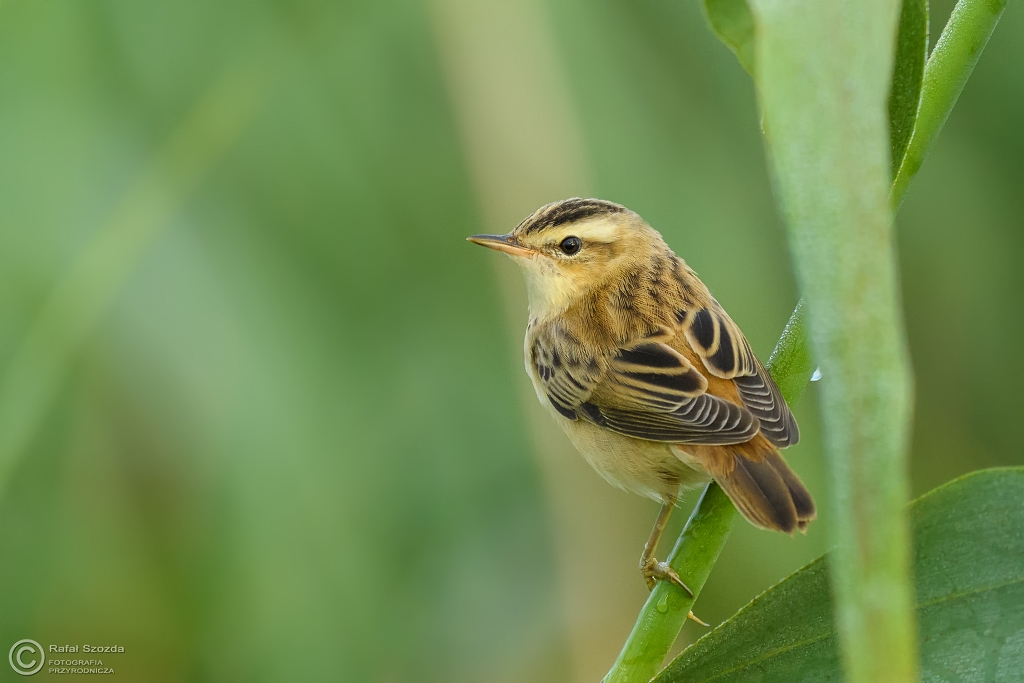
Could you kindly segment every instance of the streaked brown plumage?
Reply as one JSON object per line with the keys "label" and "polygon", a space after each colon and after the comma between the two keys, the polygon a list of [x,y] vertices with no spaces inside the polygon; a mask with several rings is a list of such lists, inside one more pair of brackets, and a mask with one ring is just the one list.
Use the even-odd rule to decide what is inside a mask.
{"label": "streaked brown plumage", "polygon": [[653,559],[654,547],[681,490],[714,478],[750,522],[762,528],[793,532],[815,518],[815,507],[810,495],[778,451],[800,439],[797,424],[773,380],[751,350],[743,334],[697,276],[638,215],[620,205],[600,200],[575,198],[543,206],[506,236],[472,236],[471,241],[508,253],[524,269],[530,298],[530,319],[525,342],[526,366],[538,395],[590,464],[611,483],[658,500],[665,506],[640,564],[650,586],[655,578],[667,578],[683,585],[671,569]]}

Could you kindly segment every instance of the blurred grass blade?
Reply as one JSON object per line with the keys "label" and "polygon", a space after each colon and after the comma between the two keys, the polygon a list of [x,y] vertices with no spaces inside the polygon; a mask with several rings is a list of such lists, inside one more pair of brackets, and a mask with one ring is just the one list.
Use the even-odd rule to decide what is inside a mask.
{"label": "blurred grass blade", "polygon": [[898,208],[910,182],[919,170],[930,145],[938,135],[987,43],[1007,4],[1007,0],[960,0],[954,9],[924,69],[921,100],[912,135],[894,181],[892,191],[892,205]]}
{"label": "blurred grass blade", "polygon": [[893,66],[892,51],[878,47],[894,45],[900,13],[897,0],[840,0],[824,3],[807,0],[752,0],[757,26],[757,76],[765,129],[780,205],[784,214],[799,287],[807,302],[809,337],[825,378],[820,393],[834,508],[828,518],[836,548],[830,568],[835,587],[837,618],[847,679],[851,683],[909,683],[918,679],[906,506],[909,491],[906,460],[912,405],[911,378],[903,328],[889,199],[890,153],[887,113]]}
{"label": "blurred grass blade", "polygon": [[[690,598],[679,588],[665,581],[659,582],[651,592],[618,658],[605,678],[603,683],[645,683],[657,672],[672,646],[727,540],[738,512],[718,485],[711,482],[703,494],[667,560],[694,592],[694,598]],[[793,313],[767,364],[767,368],[789,404],[794,404],[806,387],[811,373],[811,361],[807,349],[803,306],[801,302]]]}
{"label": "blurred grass blade", "polygon": [[921,88],[928,46],[929,10],[927,0],[903,0],[898,32],[889,101],[890,133],[893,176],[897,173],[912,134],[920,100]]}
{"label": "blurred grass blade", "polygon": [[66,377],[76,355],[154,242],[206,173],[244,129],[255,107],[257,91],[255,78],[231,72],[210,88],[184,117],[90,241],[58,281],[36,315],[0,379],[0,492],[5,487],[10,471],[35,434]]}
{"label": "blurred grass blade", "polygon": [[747,0],[704,0],[703,5],[705,15],[713,31],[725,45],[732,50],[745,70],[753,77],[755,73],[754,22]]}
{"label": "blurred grass blade", "polygon": [[[983,680],[993,683],[1019,682],[1024,668],[1024,525],[1024,468],[979,471],[934,490],[911,504],[915,551],[916,598],[920,632],[923,680]],[[765,683],[841,680],[826,564],[822,557],[762,594],[723,624],[687,649],[655,679],[659,683],[725,683],[755,680]]]}

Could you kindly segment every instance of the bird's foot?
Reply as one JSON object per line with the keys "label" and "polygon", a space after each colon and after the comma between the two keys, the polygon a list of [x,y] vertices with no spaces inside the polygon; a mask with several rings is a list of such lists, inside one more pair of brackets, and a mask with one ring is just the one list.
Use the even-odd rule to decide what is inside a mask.
{"label": "bird's foot", "polygon": [[692,591],[681,579],[675,570],[670,567],[666,562],[660,562],[652,557],[641,560],[640,569],[648,586],[649,590],[653,590],[657,580],[667,580],[682,588],[691,598],[695,597]]}

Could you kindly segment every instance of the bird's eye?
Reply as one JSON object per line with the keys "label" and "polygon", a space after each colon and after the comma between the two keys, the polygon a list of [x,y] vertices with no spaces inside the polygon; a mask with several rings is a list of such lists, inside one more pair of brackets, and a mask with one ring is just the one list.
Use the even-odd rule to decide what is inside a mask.
{"label": "bird's eye", "polygon": [[573,236],[568,236],[560,243],[559,247],[564,254],[571,256],[579,252],[582,246],[581,240],[577,237]]}

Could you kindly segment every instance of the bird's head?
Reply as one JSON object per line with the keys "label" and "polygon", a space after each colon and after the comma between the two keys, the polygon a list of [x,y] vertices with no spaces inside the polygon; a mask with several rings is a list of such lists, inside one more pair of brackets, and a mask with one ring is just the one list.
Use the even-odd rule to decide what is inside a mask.
{"label": "bird's head", "polygon": [[572,198],[543,206],[506,235],[475,235],[468,238],[470,242],[506,253],[524,269],[532,313],[542,318],[561,312],[595,289],[604,286],[641,264],[650,262],[653,253],[667,249],[660,235],[635,213],[620,205],[605,200]]}

